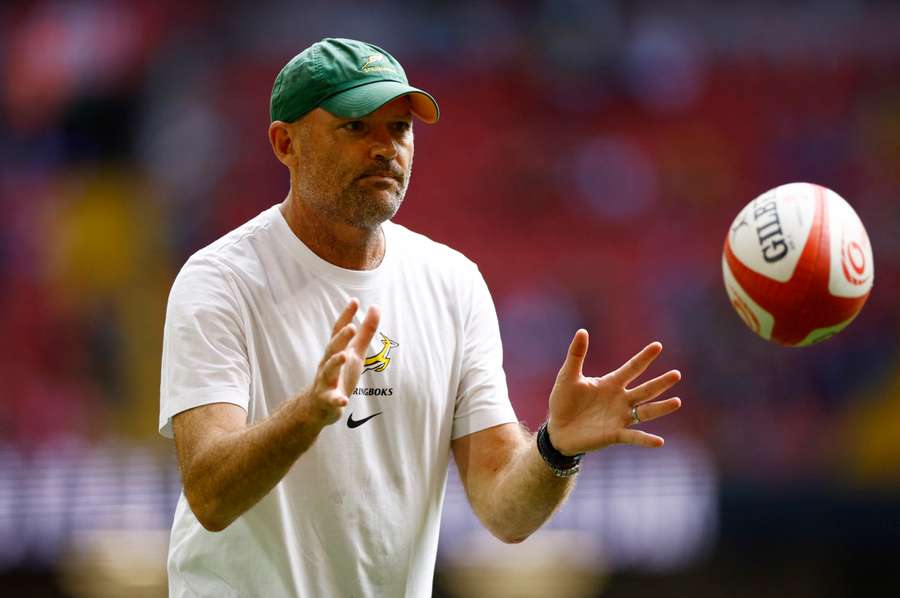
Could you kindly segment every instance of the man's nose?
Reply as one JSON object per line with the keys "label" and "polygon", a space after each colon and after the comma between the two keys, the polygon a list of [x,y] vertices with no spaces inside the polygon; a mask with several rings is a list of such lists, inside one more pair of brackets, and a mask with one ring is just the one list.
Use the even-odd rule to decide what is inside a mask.
{"label": "man's nose", "polygon": [[395,139],[386,128],[383,130],[372,131],[372,143],[370,153],[373,159],[379,159],[389,161],[394,160],[398,154],[398,150]]}

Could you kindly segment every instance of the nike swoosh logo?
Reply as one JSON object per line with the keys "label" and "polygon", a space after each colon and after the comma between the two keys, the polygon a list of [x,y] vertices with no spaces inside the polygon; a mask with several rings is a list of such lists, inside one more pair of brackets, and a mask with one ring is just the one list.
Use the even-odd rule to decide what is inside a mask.
{"label": "nike swoosh logo", "polygon": [[358,420],[353,419],[352,413],[348,416],[347,425],[350,429],[360,426],[376,416],[381,414],[383,412],[378,412],[362,419]]}

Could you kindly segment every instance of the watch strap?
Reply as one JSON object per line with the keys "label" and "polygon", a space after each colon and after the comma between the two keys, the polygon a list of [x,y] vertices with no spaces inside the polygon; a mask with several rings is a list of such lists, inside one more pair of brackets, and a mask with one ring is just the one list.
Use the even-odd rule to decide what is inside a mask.
{"label": "watch strap", "polygon": [[580,464],[584,453],[568,456],[561,453],[552,445],[547,427],[547,422],[544,422],[539,429],[536,438],[538,450],[545,462],[554,474],[559,477],[569,477],[576,474],[580,471]]}

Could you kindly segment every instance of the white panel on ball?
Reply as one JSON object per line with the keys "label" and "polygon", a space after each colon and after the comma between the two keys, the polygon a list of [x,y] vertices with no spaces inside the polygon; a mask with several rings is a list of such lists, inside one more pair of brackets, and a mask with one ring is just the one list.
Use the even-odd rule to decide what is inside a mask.
{"label": "white panel on ball", "polygon": [[757,197],[742,210],[734,221],[729,234],[732,251],[741,262],[753,271],[780,282],[787,282],[792,277],[810,231],[815,213],[815,199],[810,186],[804,183],[792,183],[777,187]]}
{"label": "white panel on ball", "polygon": [[859,297],[868,293],[872,288],[874,276],[874,263],[871,245],[861,220],[851,206],[839,194],[827,189],[829,217],[830,253],[829,292],[836,297]]}

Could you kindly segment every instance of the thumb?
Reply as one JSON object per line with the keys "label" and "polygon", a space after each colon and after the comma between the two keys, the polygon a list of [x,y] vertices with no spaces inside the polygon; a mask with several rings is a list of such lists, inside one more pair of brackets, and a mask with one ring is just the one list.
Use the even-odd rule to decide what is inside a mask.
{"label": "thumb", "polygon": [[587,353],[589,342],[589,337],[588,332],[584,329],[579,329],[576,333],[571,343],[564,363],[559,373],[560,377],[576,378],[582,375],[583,364]]}

